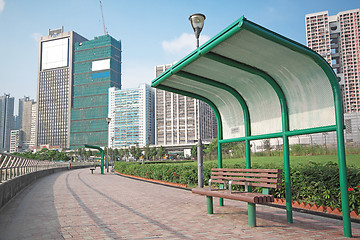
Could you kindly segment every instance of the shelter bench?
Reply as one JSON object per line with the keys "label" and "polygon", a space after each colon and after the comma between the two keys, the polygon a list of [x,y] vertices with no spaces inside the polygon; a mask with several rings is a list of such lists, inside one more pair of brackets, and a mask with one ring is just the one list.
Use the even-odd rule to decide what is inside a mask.
{"label": "shelter bench", "polygon": [[[269,195],[269,188],[279,189],[281,187],[280,183],[282,182],[282,169],[238,169],[214,168],[211,171],[211,177],[209,181],[209,188],[196,188],[192,189],[192,193],[203,195],[205,195],[207,199],[207,214],[213,214],[213,197],[216,197],[241,201],[248,202],[248,222],[249,226],[256,227],[256,208],[255,204],[274,202],[274,196]],[[232,188],[233,185],[242,185],[245,187],[245,191],[234,191]],[[263,187],[263,193],[252,192],[252,187]],[[212,183],[218,183],[220,188],[212,188]]]}

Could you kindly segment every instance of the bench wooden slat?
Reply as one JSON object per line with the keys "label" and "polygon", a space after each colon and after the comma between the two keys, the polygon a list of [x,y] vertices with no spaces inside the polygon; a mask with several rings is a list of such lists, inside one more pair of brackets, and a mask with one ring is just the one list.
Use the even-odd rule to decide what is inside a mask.
{"label": "bench wooden slat", "polygon": [[271,173],[282,173],[282,169],[237,169],[221,168],[212,168],[211,171],[215,171],[217,172],[221,171],[222,172],[226,171],[235,172],[259,172],[264,173],[262,172]]}
{"label": "bench wooden slat", "polygon": [[239,176],[256,177],[262,177],[273,178],[277,178],[281,175],[280,174],[268,173],[246,173],[228,172],[211,172],[212,175],[217,176],[225,176],[229,175],[234,176]]}
{"label": "bench wooden slat", "polygon": [[[250,186],[259,187],[268,188],[272,188],[279,189],[282,187],[277,184],[272,184],[260,183],[248,182],[247,185]],[[212,180],[212,183],[219,183],[226,184],[224,183],[228,184],[229,183],[228,181],[218,180]],[[241,185],[245,186],[245,182],[233,182],[232,185]]]}
{"label": "bench wooden slat", "polygon": [[208,196],[225,198],[235,200],[243,201],[257,204],[258,203],[274,202],[274,197],[270,195],[260,194],[262,193],[244,192],[234,191],[230,193],[226,190],[211,190],[203,188],[195,188],[191,190],[194,193]]}
{"label": "bench wooden slat", "polygon": [[275,183],[279,183],[282,181],[278,178],[255,178],[237,177],[217,176],[213,176],[210,178],[215,179],[223,179],[237,181],[255,182]]}

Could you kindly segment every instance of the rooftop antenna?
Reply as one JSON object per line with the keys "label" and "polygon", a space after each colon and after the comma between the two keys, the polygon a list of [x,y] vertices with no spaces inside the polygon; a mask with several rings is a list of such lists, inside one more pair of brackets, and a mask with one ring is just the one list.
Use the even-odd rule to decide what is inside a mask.
{"label": "rooftop antenna", "polygon": [[107,35],[108,33],[106,30],[104,18],[102,4],[101,0],[99,0],[100,4],[100,6],[102,18],[103,27],[104,31],[104,35]]}

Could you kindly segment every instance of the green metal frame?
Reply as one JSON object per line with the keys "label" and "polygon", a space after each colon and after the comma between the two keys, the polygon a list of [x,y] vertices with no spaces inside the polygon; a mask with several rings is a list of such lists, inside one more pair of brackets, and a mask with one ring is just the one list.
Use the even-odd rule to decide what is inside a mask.
{"label": "green metal frame", "polygon": [[104,174],[104,153],[103,149],[98,146],[89,145],[85,144],[84,147],[86,148],[90,148],[99,150],[101,154],[101,174]]}
{"label": "green metal frame", "polygon": [[[158,88],[199,99],[209,104],[214,111],[217,119],[218,133],[218,167],[222,168],[222,161],[221,144],[231,142],[244,141],[246,150],[246,167],[251,169],[250,146],[250,141],[255,140],[282,137],[283,141],[285,183],[286,197],[286,208],[287,222],[293,223],[292,208],[291,183],[290,178],[289,137],[299,135],[332,131],[336,131],[337,135],[337,142],[340,182],[343,218],[344,237],[352,237],[347,184],[345,152],[343,127],[344,125],[342,99],[340,88],[335,74],[326,61],[315,52],[294,41],[275,33],[241,17],[227,28],[196,50],[180,61],[153,81],[151,86]],[[289,116],[287,100],[282,88],[270,74],[255,67],[222,56],[210,51],[218,45],[242,30],[247,30],[269,40],[310,58],[323,70],[327,77],[332,89],[333,94],[336,124],[332,125],[296,130],[290,130],[289,125]],[[250,130],[251,118],[246,101],[239,92],[231,86],[218,81],[200,76],[187,72],[183,69],[197,60],[202,57],[209,59],[218,63],[245,71],[258,76],[267,82],[273,89],[276,93],[281,107],[281,113],[282,131],[266,134],[252,135]],[[244,119],[245,136],[237,138],[223,139],[222,119],[220,113],[215,104],[204,96],[167,86],[162,82],[172,76],[177,76],[204,84],[227,91],[230,94],[238,101],[242,108]],[[248,204],[249,226],[256,226],[256,209],[255,205]],[[222,198],[219,203],[222,205]]]}

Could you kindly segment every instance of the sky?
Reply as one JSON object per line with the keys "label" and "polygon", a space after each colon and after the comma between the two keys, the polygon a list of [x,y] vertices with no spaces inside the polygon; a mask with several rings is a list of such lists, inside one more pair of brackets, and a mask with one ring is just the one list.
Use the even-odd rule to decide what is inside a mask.
{"label": "sky", "polygon": [[[256,0],[252,1],[236,0],[113,0],[102,0],[102,5],[106,29],[111,36],[122,42],[122,89],[138,87],[139,84],[146,83],[150,84],[155,77],[155,66],[165,64],[173,63],[180,60],[195,49],[196,40],[188,18],[192,13],[203,13],[206,17],[204,26],[200,39],[200,46],[242,16],[262,26],[298,42],[306,45],[305,24],[305,15],[309,13],[328,11],[330,16],[342,11],[360,8],[360,0]],[[48,30],[64,27],[64,31],[74,31],[91,41],[96,36],[104,35],[103,25],[99,0],[0,0],[0,95],[8,93],[15,98],[15,106],[19,105],[17,99],[28,96],[36,101],[39,37],[48,35]]]}

